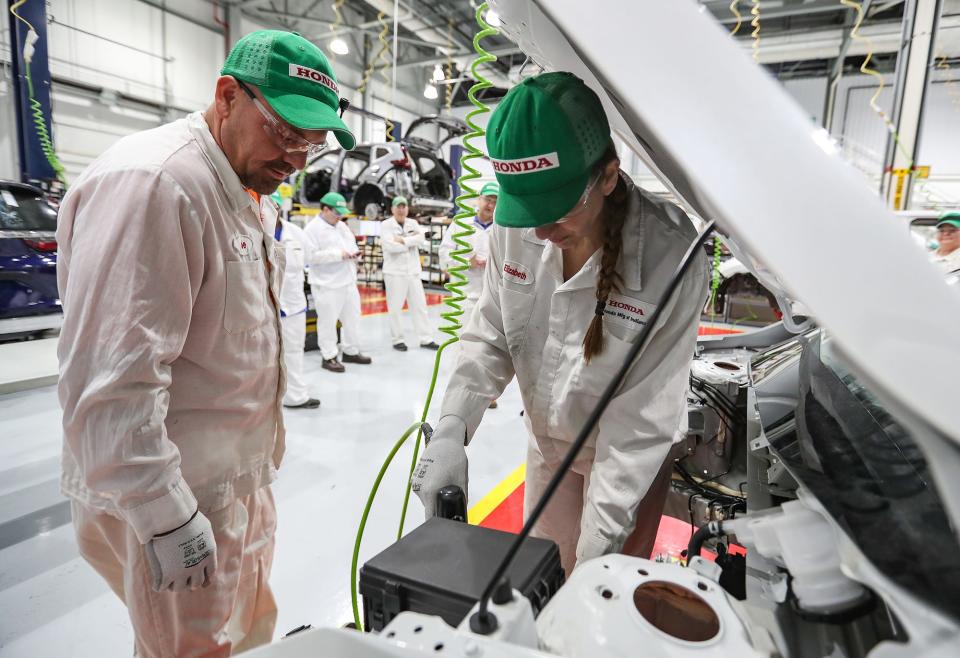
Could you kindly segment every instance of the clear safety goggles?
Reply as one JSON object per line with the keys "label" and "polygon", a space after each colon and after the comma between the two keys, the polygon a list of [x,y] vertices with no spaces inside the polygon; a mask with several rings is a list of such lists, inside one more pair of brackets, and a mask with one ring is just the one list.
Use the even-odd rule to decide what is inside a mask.
{"label": "clear safety goggles", "polygon": [[297,154],[306,153],[308,158],[313,158],[323,153],[327,148],[326,143],[318,144],[309,141],[296,133],[273,115],[244,83],[238,80],[238,84],[253,103],[265,120],[263,127],[265,131],[278,146],[289,153]]}
{"label": "clear safety goggles", "polygon": [[601,171],[589,182],[580,198],[572,209],[563,217],[552,223],[559,225],[575,219],[582,213],[586,206],[592,191],[602,177],[603,172]]}

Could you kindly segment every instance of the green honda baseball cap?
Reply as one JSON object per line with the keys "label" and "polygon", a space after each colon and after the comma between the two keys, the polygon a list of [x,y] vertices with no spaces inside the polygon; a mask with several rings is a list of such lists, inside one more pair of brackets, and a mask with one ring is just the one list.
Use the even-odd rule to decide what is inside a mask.
{"label": "green honda baseball cap", "polygon": [[395,207],[399,205],[409,205],[406,197],[402,196],[397,196],[392,199],[391,207]]}
{"label": "green honda baseball cap", "polygon": [[937,224],[938,229],[941,225],[948,224],[960,229],[960,211],[947,211],[940,215]]}
{"label": "green honda baseball cap", "polygon": [[592,168],[611,144],[609,123],[599,98],[582,80],[568,72],[550,72],[527,78],[510,90],[492,114],[487,127],[487,148],[500,188],[495,216],[496,224],[508,227],[535,227],[558,221],[573,208],[587,187]]}
{"label": "green honda baseball cap", "polygon": [[350,150],[355,146],[355,138],[339,115],[340,95],[338,83],[328,59],[318,47],[297,33],[277,30],[258,30],[244,36],[233,47],[221,71],[221,75],[230,75],[237,79],[257,86],[273,110],[288,123],[298,129],[332,131],[343,148]]}
{"label": "green honda baseball cap", "polygon": [[334,192],[328,192],[320,199],[320,203],[330,207],[341,216],[349,214],[350,212],[346,204],[346,200],[341,194]]}
{"label": "green honda baseball cap", "polygon": [[480,192],[480,196],[499,196],[499,192],[500,188],[498,182],[487,182],[482,188]]}

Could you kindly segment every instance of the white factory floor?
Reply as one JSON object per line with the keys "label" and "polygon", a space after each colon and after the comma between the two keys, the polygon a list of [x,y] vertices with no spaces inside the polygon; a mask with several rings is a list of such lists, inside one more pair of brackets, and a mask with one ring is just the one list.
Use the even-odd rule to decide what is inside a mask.
{"label": "white factory floor", "polygon": [[[275,488],[279,523],[271,583],[279,606],[277,637],[302,624],[318,626],[341,625],[350,620],[350,560],[359,519],[369,491],[384,458],[406,427],[420,416],[435,353],[413,347],[404,354],[391,349],[385,314],[362,318],[363,350],[374,358],[372,366],[347,365],[347,373],[335,374],[321,369],[319,353],[308,352],[305,371],[313,393],[323,401],[320,410],[286,410],[287,452]],[[74,658],[128,656],[133,652],[132,632],[123,606],[98,575],[78,555],[67,501],[59,494],[60,416],[55,386],[0,395],[0,657],[70,656]],[[525,460],[525,440],[519,393],[514,382],[501,399],[499,408],[488,412],[470,452],[471,502],[478,501]],[[381,486],[381,492],[367,525],[360,564],[393,542],[399,520],[404,482],[413,447],[404,447]],[[431,419],[436,417],[444,387],[458,352],[455,346],[445,352]],[[412,495],[407,529],[422,521],[422,507]],[[430,307],[431,319],[440,326],[439,307]]]}

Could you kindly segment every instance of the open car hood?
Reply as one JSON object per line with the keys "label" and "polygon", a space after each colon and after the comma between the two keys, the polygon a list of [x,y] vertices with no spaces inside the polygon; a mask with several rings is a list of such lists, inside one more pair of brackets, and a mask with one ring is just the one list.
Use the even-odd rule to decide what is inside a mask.
{"label": "open car hood", "polygon": [[[435,115],[427,115],[414,120],[405,132],[403,140],[421,146],[432,149],[440,149],[446,142],[467,134],[470,130],[469,126],[460,118]],[[436,139],[432,136],[425,136],[432,128],[437,129],[440,136]],[[416,132],[422,133],[419,137]]]}
{"label": "open car hood", "polygon": [[[660,0],[631,3],[615,0],[597,0],[591,7],[592,15],[610,20],[582,21],[582,3],[572,0],[492,0],[502,20],[502,31],[543,69],[572,71],[599,93],[616,134],[644,160],[694,216],[715,220],[735,253],[777,291],[801,302],[833,337],[857,374],[880,394],[914,417],[960,444],[960,406],[956,401],[955,373],[960,372],[960,351],[956,346],[956,328],[960,326],[960,300],[907,237],[902,225],[781,87],[779,83],[751,60],[710,16],[699,12],[696,3]],[[744,131],[743,117],[751,117]]]}

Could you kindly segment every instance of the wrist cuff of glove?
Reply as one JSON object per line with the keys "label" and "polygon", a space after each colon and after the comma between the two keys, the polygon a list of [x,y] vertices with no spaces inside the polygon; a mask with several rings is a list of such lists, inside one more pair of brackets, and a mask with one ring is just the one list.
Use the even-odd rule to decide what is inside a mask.
{"label": "wrist cuff of glove", "polygon": [[121,510],[121,514],[125,521],[130,524],[141,544],[147,544],[154,537],[162,533],[168,533],[171,528],[180,528],[191,520],[198,508],[198,503],[185,481],[181,478],[167,493],[141,505],[125,510]]}
{"label": "wrist cuff of glove", "polygon": [[451,414],[441,417],[433,433],[433,440],[439,439],[450,440],[459,439],[462,446],[467,444],[466,435],[467,426],[464,420],[458,416]]}

